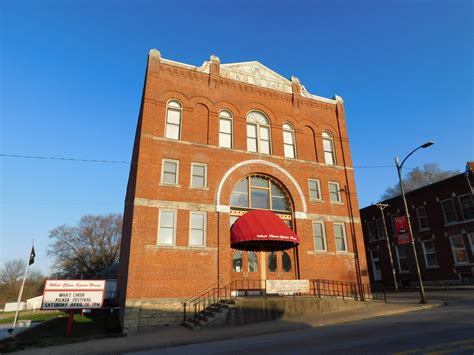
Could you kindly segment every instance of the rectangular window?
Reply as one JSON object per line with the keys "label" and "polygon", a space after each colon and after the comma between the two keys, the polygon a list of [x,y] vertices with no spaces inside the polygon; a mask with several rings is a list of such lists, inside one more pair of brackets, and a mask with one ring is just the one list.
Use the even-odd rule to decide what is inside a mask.
{"label": "rectangular window", "polygon": [[381,219],[377,219],[376,222],[377,238],[380,239],[385,239],[386,235],[385,234],[385,228],[383,222],[384,221],[380,218]]}
{"label": "rectangular window", "polygon": [[466,251],[463,238],[460,234],[456,236],[452,236],[450,237],[450,241],[452,249],[453,257],[456,265],[457,264],[465,264],[469,262]]}
{"label": "rectangular window", "polygon": [[294,145],[293,132],[288,131],[284,131],[283,133],[284,147],[284,156],[288,158],[295,158],[295,152]]}
{"label": "rectangular window", "polygon": [[407,259],[407,244],[403,244],[405,245],[398,245],[395,250],[396,250],[398,263],[399,272],[405,272],[409,271]]}
{"label": "rectangular window", "polygon": [[224,118],[220,118],[219,121],[219,145],[220,147],[231,148],[232,146],[232,120],[230,119]]}
{"label": "rectangular window", "polygon": [[443,210],[444,219],[446,224],[451,223],[458,221],[453,200],[454,199],[451,198],[441,201],[442,210]]}
{"label": "rectangular window", "polygon": [[422,245],[424,254],[425,264],[427,268],[434,267],[438,267],[438,262],[435,250],[433,241],[431,240],[427,240],[422,242]]}
{"label": "rectangular window", "polygon": [[206,212],[190,212],[190,219],[189,242],[189,246],[205,246],[206,224]]}
{"label": "rectangular window", "polygon": [[175,245],[176,229],[176,210],[159,210],[159,221],[158,244],[160,245]]}
{"label": "rectangular window", "polygon": [[419,230],[429,229],[428,218],[427,218],[425,206],[421,206],[421,207],[416,208],[416,212],[418,221]]}
{"label": "rectangular window", "polygon": [[260,127],[260,131],[259,148],[259,152],[265,154],[270,154],[270,139],[269,128],[267,127]]}
{"label": "rectangular window", "polygon": [[179,140],[180,136],[181,109],[176,109],[168,108],[167,112],[167,116],[166,127],[165,137],[171,139]]}
{"label": "rectangular window", "polygon": [[376,231],[374,221],[371,220],[366,222],[366,227],[368,235],[368,237],[369,241],[372,241],[376,239]]}
{"label": "rectangular window", "polygon": [[459,196],[459,202],[464,220],[474,219],[474,200],[471,193]]}
{"label": "rectangular window", "polygon": [[162,164],[162,170],[161,183],[166,184],[170,184],[177,185],[178,183],[178,175],[179,161],[173,160],[163,159]]}
{"label": "rectangular window", "polygon": [[327,250],[326,243],[325,231],[324,227],[324,223],[318,222],[313,222],[313,230],[314,246],[316,251],[325,251]]}
{"label": "rectangular window", "polygon": [[329,182],[329,192],[330,202],[333,203],[340,203],[342,202],[340,192],[339,183],[335,182]]}
{"label": "rectangular window", "polygon": [[347,248],[345,234],[344,224],[334,223],[334,230],[336,245],[336,251],[347,251]]}
{"label": "rectangular window", "polygon": [[207,166],[206,164],[198,163],[192,163],[191,166],[191,187],[198,187],[203,188],[207,186]]}
{"label": "rectangular window", "polygon": [[257,129],[256,125],[252,124],[247,124],[247,150],[251,152],[257,152]]}
{"label": "rectangular window", "polygon": [[316,179],[310,179],[308,180],[309,190],[310,200],[321,200],[320,181]]}

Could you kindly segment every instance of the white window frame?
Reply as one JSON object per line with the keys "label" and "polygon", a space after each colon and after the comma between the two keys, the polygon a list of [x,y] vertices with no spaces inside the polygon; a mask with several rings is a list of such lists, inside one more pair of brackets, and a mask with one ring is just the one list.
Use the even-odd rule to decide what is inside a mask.
{"label": "white window frame", "polygon": [[[332,133],[326,130],[324,131],[323,131],[321,135],[323,144],[323,148],[324,160],[326,165],[337,165],[335,152],[334,143],[334,137]],[[326,150],[324,146],[325,141],[329,141],[331,146],[331,150]],[[327,161],[329,160],[326,158],[326,154],[330,154],[331,155],[332,163]]]}
{"label": "white window frame", "polygon": [[[418,230],[421,231],[428,230],[430,229],[429,225],[428,218],[425,206],[424,205],[419,207],[418,208],[417,206],[416,211],[418,226]],[[422,227],[421,224],[421,219],[425,218],[427,227]],[[420,212],[418,212],[422,210],[424,211],[424,216],[420,216]]]}
{"label": "white window frame", "polygon": [[[368,241],[375,241],[376,239],[376,227],[375,220],[369,220],[364,223],[366,223],[366,227],[368,239]],[[371,227],[372,225],[372,229],[371,231]]]}
{"label": "white window frame", "polygon": [[[319,252],[327,252],[327,240],[324,221],[313,221],[312,224],[312,230],[314,247],[314,251]],[[322,226],[321,230],[322,232],[322,239],[324,247],[324,249],[317,249],[316,247],[316,243],[315,238],[316,240],[315,231],[315,224],[318,224]]]}
{"label": "white window frame", "polygon": [[[207,172],[208,174],[207,164],[203,163],[193,162],[191,164],[190,184],[190,188],[205,189],[207,188]],[[199,166],[204,167],[204,185],[202,186],[197,186],[193,185],[194,168],[195,166]]]}
{"label": "white window frame", "polygon": [[[163,160],[162,158],[161,177],[161,183],[162,185],[173,186],[178,186],[179,178],[179,160],[170,159],[164,158]],[[172,163],[176,164],[176,178],[174,183],[164,182],[164,171],[165,163]]]}
{"label": "white window frame", "polygon": [[[176,244],[176,236],[177,218],[178,214],[176,209],[160,209],[159,211],[158,224],[157,241],[157,245],[162,246],[175,246]],[[160,233],[161,225],[162,213],[164,212],[171,212],[174,214],[173,223],[173,239],[172,243],[160,243]]]}
{"label": "white window frame", "polygon": [[[254,152],[267,155],[272,155],[271,124],[270,120],[266,114],[258,110],[252,110],[247,113],[246,125],[247,129],[247,151]],[[251,139],[256,139],[256,151],[249,150],[248,139],[249,139],[248,132],[248,127],[250,126],[254,127],[256,132],[256,137],[251,137]],[[261,131],[262,127],[268,129],[268,139],[269,149],[268,153],[262,151],[262,141],[268,141],[261,138]],[[266,120],[265,124],[255,121],[257,120],[251,118],[252,113],[256,113],[262,116]]]}
{"label": "white window frame", "polygon": [[[287,158],[295,159],[297,158],[296,149],[295,130],[292,124],[288,122],[285,122],[282,127],[283,131],[283,135],[284,155]],[[291,143],[286,143],[285,140],[285,133],[289,133],[291,138]],[[291,147],[292,155],[293,156],[287,156],[285,147]]]}
{"label": "white window frame", "polygon": [[[165,138],[175,140],[179,140],[181,139],[182,127],[183,105],[179,100],[175,99],[169,99],[166,106],[165,128],[164,134]],[[170,110],[175,111],[179,111],[179,124],[171,123],[167,120],[169,120],[169,112]],[[168,134],[168,126],[178,126],[178,136],[177,138],[169,137]],[[170,106],[170,103],[174,103],[173,102],[177,103],[179,107],[174,106]]]}
{"label": "white window frame", "polygon": [[[191,247],[205,247],[207,242],[207,214],[206,212],[196,211],[190,211],[189,216],[189,226],[188,245]],[[203,243],[201,244],[192,244],[191,241],[191,234],[192,230],[197,228],[193,228],[192,223],[192,218],[193,214],[197,215],[201,215],[204,216],[203,221]]]}
{"label": "white window frame", "polygon": [[[469,258],[464,241],[464,239],[462,235],[460,234],[458,235],[453,235],[449,237],[453,258],[455,265],[464,265],[469,264]],[[460,249],[464,250],[466,257],[467,260],[464,262],[458,262],[457,259],[455,252],[455,250],[462,250]],[[453,244],[453,238],[460,238],[462,242],[463,246],[463,248],[455,248]]]}
{"label": "white window frame", "polygon": [[[328,184],[328,189],[329,199],[330,203],[337,204],[343,204],[340,192],[340,186],[339,182],[331,181],[329,181]],[[333,201],[331,198],[331,185],[336,185],[337,189],[337,193],[338,199],[337,201]]]}
{"label": "white window frame", "polygon": [[[432,268],[439,268],[439,262],[437,257],[436,250],[434,244],[434,240],[432,239],[428,239],[430,240],[425,240],[421,241],[424,257],[425,262],[425,266],[427,269]],[[428,254],[434,254],[436,261],[436,265],[428,265]],[[431,243],[433,247],[431,252],[428,253],[426,248],[425,243],[427,243],[429,242]]]}
{"label": "white window frame", "polygon": [[462,217],[464,221],[469,221],[474,219],[474,218],[472,218],[466,219],[464,215],[464,210],[461,202],[461,198],[466,196],[470,196],[471,197],[471,201],[474,200],[474,199],[471,193],[466,193],[468,194],[464,194],[457,197],[461,213]]}
{"label": "white window frame", "polygon": [[[335,241],[335,245],[336,253],[347,253],[348,251],[347,238],[346,236],[345,223],[333,223],[333,228]],[[342,226],[342,230],[344,242],[345,249],[343,250],[338,250],[337,247],[337,241],[336,230],[335,226],[338,225]]]}
{"label": "white window frame", "polygon": [[[455,204],[453,198],[449,198],[447,199],[441,200],[440,203],[442,211],[445,224],[450,224],[458,222],[459,220],[455,206]],[[456,218],[454,221],[447,221],[445,210],[443,203],[443,202],[447,202],[445,201],[451,201],[451,202]]]}
{"label": "white window frame", "polygon": [[[219,112],[219,147],[228,148],[232,148],[233,146],[233,116],[232,114],[229,110],[225,109]],[[223,121],[229,121],[230,123],[230,133],[228,132],[223,132],[222,129],[221,122]],[[230,146],[227,146],[222,143],[221,139],[221,135],[230,136]]]}
{"label": "white window frame", "polygon": [[[320,180],[318,179],[314,179],[310,178],[312,179],[308,179],[308,185],[310,201],[322,201],[322,198]],[[317,189],[316,190],[318,198],[313,198],[311,192],[311,191],[315,191],[315,190],[311,188],[311,182],[315,182],[316,184]]]}
{"label": "white window frame", "polygon": [[382,240],[386,239],[385,227],[382,218],[379,218],[374,221],[375,222],[375,226],[376,236],[377,240]]}
{"label": "white window frame", "polygon": [[[397,245],[395,249],[397,257],[397,266],[399,273],[409,273],[410,271],[410,269],[408,263],[408,249],[407,245],[409,244],[404,244],[402,245]],[[403,246],[405,249],[406,256],[403,258],[406,259],[407,268],[406,270],[402,270],[401,267],[399,249],[399,248]]]}

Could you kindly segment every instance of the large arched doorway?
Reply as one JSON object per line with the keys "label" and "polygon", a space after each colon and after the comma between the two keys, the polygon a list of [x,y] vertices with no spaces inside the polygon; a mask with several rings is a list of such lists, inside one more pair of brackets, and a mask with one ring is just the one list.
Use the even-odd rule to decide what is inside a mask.
{"label": "large arched doorway", "polygon": [[[253,174],[243,178],[235,184],[231,195],[230,204],[231,208],[230,215],[230,227],[234,224],[239,217],[252,210],[268,210],[274,213],[290,228],[294,230],[293,204],[287,189],[278,181],[267,175],[261,174]],[[296,275],[297,268],[294,264],[297,262],[296,253],[296,248],[292,248],[284,251],[246,251],[233,249],[232,262],[232,280],[239,280],[293,279],[297,278]]]}

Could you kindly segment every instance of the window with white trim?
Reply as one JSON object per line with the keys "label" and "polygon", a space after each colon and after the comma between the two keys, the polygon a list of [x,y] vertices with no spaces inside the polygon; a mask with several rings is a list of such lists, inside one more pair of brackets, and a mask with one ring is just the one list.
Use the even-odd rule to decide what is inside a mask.
{"label": "window with white trim", "polygon": [[284,123],[286,124],[283,124],[283,134],[284,152],[284,156],[288,158],[296,158],[295,141],[295,134],[294,129],[292,125],[288,123]]}
{"label": "window with white trim", "polygon": [[464,220],[474,219],[474,199],[471,193],[467,193],[469,194],[465,194],[458,197],[461,210],[463,217]]}
{"label": "window with white trim", "polygon": [[427,268],[438,267],[438,262],[434,246],[433,240],[424,240],[426,241],[422,241],[422,246],[424,255],[425,263],[425,264]]}
{"label": "window with white trim", "polygon": [[336,246],[336,251],[347,251],[347,246],[345,232],[345,228],[343,223],[334,223],[334,231]]}
{"label": "window with white trim", "polygon": [[451,235],[450,240],[453,256],[456,265],[457,264],[466,264],[469,262],[464,242],[462,235],[458,235],[456,236],[452,236]]}
{"label": "window with white trim", "polygon": [[329,192],[330,202],[333,203],[341,203],[342,201],[340,193],[340,187],[338,182],[330,182],[328,183],[329,187]]}
{"label": "window with white trim", "polygon": [[425,206],[421,206],[417,208],[416,207],[416,211],[417,217],[419,230],[422,230],[429,229],[428,218],[427,218]]}
{"label": "window with white trim", "polygon": [[247,150],[251,152],[256,152],[264,154],[270,154],[271,152],[270,126],[269,119],[262,113],[258,111],[250,111],[247,116]]}
{"label": "window with white trim", "polygon": [[326,239],[324,223],[322,222],[313,222],[313,233],[314,245],[315,251],[327,251]]}
{"label": "window with white trim", "polygon": [[320,181],[316,179],[308,179],[309,191],[310,200],[320,200],[322,199],[321,196]]}
{"label": "window with white trim", "polygon": [[369,242],[370,241],[372,241],[376,239],[376,235],[375,222],[372,220],[368,220],[370,221],[366,221],[366,228],[368,235]]}
{"label": "window with white trim", "polygon": [[180,139],[181,131],[182,107],[181,103],[176,100],[170,100],[167,105],[166,117],[165,138],[178,140]]}
{"label": "window with white trim", "polygon": [[158,243],[160,245],[175,245],[176,233],[176,210],[166,210],[160,209],[159,214],[159,220]]}
{"label": "window with white trim", "polygon": [[441,205],[445,222],[446,224],[456,222],[458,221],[453,199],[449,198],[441,201]]}
{"label": "window with white trim", "polygon": [[189,239],[189,246],[205,246],[206,226],[206,212],[190,212],[190,216]]}
{"label": "window with white trim", "polygon": [[178,183],[179,167],[179,161],[176,160],[164,159],[162,161],[162,167],[161,184],[177,185]]}
{"label": "window with white trim", "polygon": [[405,272],[409,271],[408,263],[407,258],[407,244],[402,244],[404,245],[398,245],[395,250],[397,255],[398,265],[399,272]]}
{"label": "window with white trim", "polygon": [[191,165],[191,187],[203,188],[207,187],[207,164],[199,163],[194,163],[194,161]]}
{"label": "window with white trim", "polygon": [[226,148],[232,148],[232,137],[233,125],[232,114],[226,110],[222,110],[219,114],[219,146]]}
{"label": "window with white trim", "polygon": [[323,131],[322,134],[323,146],[325,162],[328,165],[335,165],[336,163],[334,148],[333,138],[332,134],[327,131]]}

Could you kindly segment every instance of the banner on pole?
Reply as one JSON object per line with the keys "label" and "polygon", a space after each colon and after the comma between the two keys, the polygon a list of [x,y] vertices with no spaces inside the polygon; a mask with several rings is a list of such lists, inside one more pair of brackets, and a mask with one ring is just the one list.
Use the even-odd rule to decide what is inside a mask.
{"label": "banner on pole", "polygon": [[400,244],[406,244],[411,242],[412,241],[408,226],[408,220],[406,216],[401,216],[403,217],[397,217],[394,219],[395,231],[397,238],[397,243]]}
{"label": "banner on pole", "polygon": [[105,284],[105,280],[47,280],[45,286],[42,305],[41,309],[46,310],[60,310],[69,309],[67,310],[80,309],[101,308],[103,303]]}

